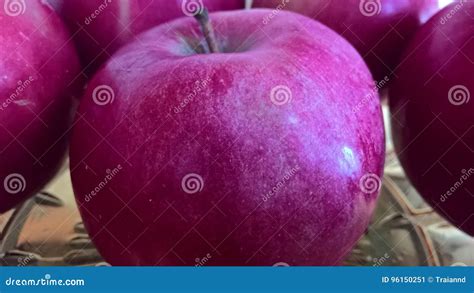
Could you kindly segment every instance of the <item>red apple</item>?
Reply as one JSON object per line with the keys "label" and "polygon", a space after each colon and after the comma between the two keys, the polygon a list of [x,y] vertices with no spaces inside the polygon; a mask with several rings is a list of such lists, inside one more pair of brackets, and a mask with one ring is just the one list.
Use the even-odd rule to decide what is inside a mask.
{"label": "red apple", "polygon": [[47,183],[56,172],[66,151],[66,134],[73,116],[73,100],[71,96],[75,89],[75,80],[80,75],[78,58],[66,28],[50,7],[38,0],[26,1],[0,0],[0,11],[0,138],[0,212],[4,212],[35,193]]}
{"label": "red apple", "polygon": [[129,41],[134,39],[137,34],[155,26],[180,17],[192,16],[206,6],[210,11],[240,9],[244,7],[244,0],[120,0],[48,0],[52,3],[68,25],[74,35],[74,39],[79,51],[83,65],[88,73],[93,72],[119,48]]}
{"label": "red apple", "polygon": [[427,19],[438,11],[440,7],[451,1],[428,0],[305,0],[254,0],[254,7],[260,7],[275,8],[274,13],[262,22],[267,22],[270,18],[277,17],[281,9],[294,11],[316,19],[334,30],[347,39],[359,52],[364,58],[372,72],[375,79],[379,81],[392,77],[392,73],[398,63],[400,55],[404,47],[418,29]]}
{"label": "red apple", "polygon": [[202,265],[205,256],[207,265],[271,265],[282,262],[292,265],[335,265],[344,257],[366,229],[377,198],[384,158],[384,136],[379,99],[368,68],[352,46],[328,28],[306,17],[288,12],[264,26],[261,22],[272,10],[243,11],[211,13],[215,36],[203,28],[211,46],[205,43],[198,24],[193,18],[183,18],[143,33],[138,41],[119,50],[94,77],[81,103],[73,135],[70,153],[73,187],[86,227],[102,255],[113,265]]}
{"label": "red apple", "polygon": [[396,73],[398,77],[390,89],[390,103],[392,115],[392,127],[396,150],[407,175],[416,188],[433,207],[450,221],[468,233],[474,236],[474,102],[471,97],[474,92],[474,3],[461,2],[448,6],[429,21],[416,35],[404,54],[404,61]]}

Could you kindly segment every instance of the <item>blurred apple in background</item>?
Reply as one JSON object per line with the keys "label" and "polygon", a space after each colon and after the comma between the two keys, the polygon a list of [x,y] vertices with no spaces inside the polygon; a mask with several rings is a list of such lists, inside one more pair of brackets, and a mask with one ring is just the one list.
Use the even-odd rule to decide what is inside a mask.
{"label": "blurred apple in background", "polygon": [[345,37],[359,52],[363,56],[372,72],[375,80],[379,81],[390,79],[398,63],[401,52],[418,28],[440,9],[452,1],[446,0],[343,0],[253,0],[253,7],[275,8],[273,17],[278,17],[278,12],[282,10],[289,10],[303,14],[321,22]]}
{"label": "blurred apple in background", "polygon": [[73,114],[73,100],[72,95],[76,92],[80,69],[78,57],[66,28],[51,8],[40,0],[22,1],[0,0],[0,23],[0,191],[0,212],[4,212],[38,191],[53,177],[65,154],[67,143],[67,133]]}
{"label": "blurred apple in background", "polygon": [[399,158],[411,182],[432,206],[449,220],[469,234],[474,235],[474,105],[472,98],[474,91],[474,2],[462,2],[452,4],[440,12],[420,29],[405,52],[401,66],[396,72],[397,77],[390,89],[390,104],[392,115],[393,138]]}
{"label": "blurred apple in background", "polygon": [[378,195],[384,159],[384,131],[378,93],[374,90],[372,77],[364,61],[352,46],[326,26],[298,14],[286,12],[264,25],[261,20],[273,14],[271,10],[254,9],[249,11],[221,12],[210,14],[216,35],[207,44],[194,18],[183,18],[153,29],[139,36],[137,41],[119,50],[93,78],[82,101],[74,130],[70,153],[73,188],[87,229],[102,255],[113,265],[204,265],[272,265],[278,263],[293,265],[338,265],[366,229]]}
{"label": "blurred apple in background", "polygon": [[138,34],[148,29],[176,18],[194,15],[205,6],[211,11],[240,9],[244,8],[244,0],[116,0],[49,0],[68,25],[72,33],[84,67],[87,73],[92,73],[119,48],[134,38]]}

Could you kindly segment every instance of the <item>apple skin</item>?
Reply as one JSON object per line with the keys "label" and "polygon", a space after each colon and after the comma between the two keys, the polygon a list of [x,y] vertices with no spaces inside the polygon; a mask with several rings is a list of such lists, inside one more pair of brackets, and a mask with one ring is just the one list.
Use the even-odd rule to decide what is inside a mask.
{"label": "apple skin", "polygon": [[[89,0],[48,0],[55,8],[69,26],[80,55],[82,63],[87,73],[91,74],[102,64],[119,48],[128,42],[134,39],[136,35],[155,26],[180,17],[185,17],[191,11],[182,7],[201,7],[205,6],[211,11],[240,9],[244,8],[244,0],[186,0],[183,5],[183,0]],[[100,11],[95,18],[90,17],[96,10]]]}
{"label": "apple skin", "polygon": [[67,148],[67,131],[73,118],[74,94],[78,93],[80,70],[79,60],[66,27],[52,9],[40,1],[34,0],[15,4],[5,5],[5,0],[1,0],[0,19],[0,66],[1,70],[0,81],[0,212],[6,211],[40,190],[54,175],[62,162]]}
{"label": "apple skin", "polygon": [[[474,14],[474,2],[463,4],[457,13],[451,18],[446,18],[450,11],[460,4],[452,4],[440,12],[421,28],[412,41],[404,54],[405,60],[396,73],[398,77],[389,90],[393,135],[396,151],[409,179],[424,198],[440,213],[454,224],[469,234],[474,236],[474,175],[474,130],[474,102],[472,98],[474,91],[474,38],[474,22],[472,18]],[[469,101],[465,90],[460,89],[459,85],[465,87],[471,96]],[[464,176],[462,185],[455,184]],[[454,192],[449,190],[455,186]]]}
{"label": "apple skin", "polygon": [[300,0],[296,1],[278,0],[253,0],[253,7],[277,8],[278,7],[305,15],[321,22],[337,32],[348,40],[359,52],[364,58],[372,72],[375,80],[380,81],[387,77],[391,78],[393,71],[396,67],[403,49],[419,27],[440,9],[442,1],[436,0],[315,0]]}
{"label": "apple skin", "polygon": [[[384,159],[384,135],[379,97],[367,66],[353,47],[330,29],[304,16],[287,11],[266,26],[261,21],[271,10],[256,10],[210,13],[222,53],[198,54],[191,48],[203,40],[199,26],[193,18],[182,18],[139,35],[139,40],[119,50],[93,78],[81,102],[73,132],[70,160],[74,191],[86,227],[103,257],[113,265],[199,265],[206,256],[206,265],[272,265],[281,261],[293,265],[334,265],[340,262],[366,229],[378,195],[378,187],[361,192],[361,178],[368,174],[382,175]],[[271,93],[287,86],[287,100],[283,92],[276,98]],[[96,93],[105,86],[110,87],[109,92]],[[194,181],[187,179],[193,173]]]}

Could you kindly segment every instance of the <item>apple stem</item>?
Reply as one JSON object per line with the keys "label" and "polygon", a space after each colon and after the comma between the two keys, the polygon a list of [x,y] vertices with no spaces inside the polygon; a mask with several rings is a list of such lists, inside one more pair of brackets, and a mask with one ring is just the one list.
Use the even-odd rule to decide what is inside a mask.
{"label": "apple stem", "polygon": [[245,9],[251,9],[253,4],[253,0],[245,0]]}
{"label": "apple stem", "polygon": [[209,15],[207,8],[203,8],[195,17],[200,24],[203,33],[211,53],[219,53],[220,51],[218,47],[216,39],[212,25],[210,20]]}

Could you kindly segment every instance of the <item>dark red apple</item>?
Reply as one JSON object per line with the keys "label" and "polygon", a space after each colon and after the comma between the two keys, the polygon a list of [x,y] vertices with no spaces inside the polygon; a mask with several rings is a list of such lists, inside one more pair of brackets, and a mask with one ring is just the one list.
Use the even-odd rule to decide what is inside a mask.
{"label": "dark red apple", "polygon": [[244,7],[244,0],[120,0],[48,0],[52,3],[68,25],[72,33],[84,66],[87,72],[92,73],[119,48],[129,41],[134,39],[137,34],[155,26],[180,17],[193,16],[205,6],[211,11],[240,9]]}
{"label": "dark red apple", "polygon": [[274,12],[261,21],[265,23],[278,16],[280,11],[284,9],[300,13],[313,18],[328,26],[346,38],[359,52],[363,56],[372,72],[375,80],[380,81],[391,78],[393,71],[398,63],[401,52],[416,31],[427,19],[438,11],[440,7],[451,1],[429,0],[307,0],[254,0],[254,7],[260,7],[275,8]]}
{"label": "dark red apple", "polygon": [[292,265],[333,265],[339,263],[366,229],[378,194],[384,159],[384,134],[379,98],[368,69],[356,50],[330,29],[304,16],[287,12],[267,25],[260,23],[272,10],[257,10],[211,13],[215,36],[207,34],[210,45],[205,42],[197,22],[192,18],[183,18],[143,33],[138,41],[119,50],[94,77],[81,103],[70,152],[73,187],[86,227],[102,255],[113,265],[202,265],[205,256],[207,265],[270,265],[283,262]]}
{"label": "dark red apple", "polygon": [[79,61],[66,28],[51,8],[39,0],[24,1],[0,0],[0,8],[0,83],[0,212],[4,212],[35,193],[47,183],[56,172],[65,154],[67,143],[66,134],[73,116],[73,98],[76,88],[75,80],[80,76]]}
{"label": "dark red apple", "polygon": [[474,91],[474,2],[461,2],[446,7],[420,29],[404,54],[404,61],[396,72],[397,78],[390,89],[390,103],[392,115],[392,127],[396,150],[407,175],[416,188],[435,209],[456,225],[471,235],[474,235],[474,105],[472,98]]}

